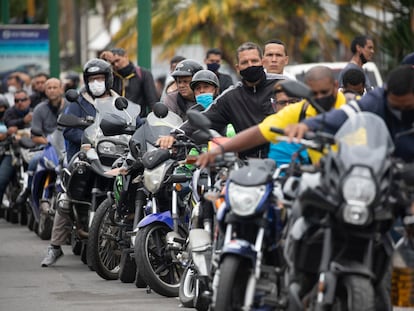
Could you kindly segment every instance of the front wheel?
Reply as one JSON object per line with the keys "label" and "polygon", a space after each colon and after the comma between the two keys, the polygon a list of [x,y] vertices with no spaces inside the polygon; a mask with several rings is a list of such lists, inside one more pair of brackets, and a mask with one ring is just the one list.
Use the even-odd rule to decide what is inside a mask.
{"label": "front wheel", "polygon": [[187,266],[182,275],[180,283],[179,292],[179,297],[180,301],[184,307],[189,308],[194,308],[195,287],[196,277],[196,270],[189,265],[190,266]]}
{"label": "front wheel", "polygon": [[247,259],[232,255],[227,255],[220,264],[220,275],[218,283],[217,291],[215,294],[216,297],[214,310],[242,310],[246,289],[250,274],[251,266]]}
{"label": "front wheel", "polygon": [[138,230],[135,242],[135,257],[137,268],[144,282],[158,294],[168,297],[177,297],[179,293],[180,278],[184,270],[180,262],[177,261],[171,250],[168,249],[166,238],[167,233],[172,230],[166,225],[157,221],[147,226]]}
{"label": "front wheel", "polygon": [[38,236],[43,240],[49,240],[51,237],[52,230],[53,224],[53,217],[49,212],[50,207],[50,203],[47,201],[42,201],[40,204],[40,211],[39,222],[38,226],[37,231]]}
{"label": "front wheel", "polygon": [[121,249],[118,242],[119,230],[119,226],[112,220],[115,212],[115,208],[113,205],[113,201],[107,198],[99,206],[96,211],[91,225],[89,230],[88,241],[88,262],[100,277],[107,280],[117,280],[119,275],[119,270],[121,258]]}
{"label": "front wheel", "polygon": [[354,275],[348,275],[339,280],[339,284],[337,285],[336,294],[335,300],[331,310],[336,311],[375,311],[375,300],[374,289],[372,283],[368,278],[360,276]]}

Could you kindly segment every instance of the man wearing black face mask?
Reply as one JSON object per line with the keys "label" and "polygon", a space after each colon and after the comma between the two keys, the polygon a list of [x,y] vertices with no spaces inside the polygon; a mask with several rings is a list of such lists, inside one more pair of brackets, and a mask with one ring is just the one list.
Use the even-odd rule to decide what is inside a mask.
{"label": "man wearing black face mask", "polygon": [[[317,110],[309,104],[305,99],[296,103],[291,104],[285,107],[278,112],[267,117],[259,124],[243,131],[228,141],[222,144],[220,148],[214,149],[207,153],[200,155],[198,159],[197,164],[204,167],[209,163],[213,163],[215,157],[224,151],[233,152],[239,152],[271,141],[275,142],[276,134],[269,130],[272,126],[280,128],[284,128],[290,124],[296,124],[301,120],[318,114]],[[325,111],[340,107],[346,103],[345,97],[338,89],[338,83],[335,79],[332,70],[325,66],[315,66],[308,71],[305,75],[305,83],[310,87],[314,94],[315,100]],[[314,164],[320,159],[321,154],[315,151],[309,150],[309,157]],[[276,86],[276,92],[281,90]],[[283,80],[280,84],[284,84]]]}
{"label": "man wearing black face mask", "polygon": [[[341,71],[338,78],[339,83],[340,87],[343,87],[342,77],[345,72],[349,69],[354,68],[363,70],[363,65],[368,62],[373,60],[374,50],[374,45],[373,40],[371,37],[363,35],[364,36],[358,36],[354,38],[351,44],[351,51],[353,55],[350,61]],[[365,76],[365,89],[370,91],[373,87],[369,77],[364,70]]]}
{"label": "man wearing black face mask", "polygon": [[[250,42],[245,42],[237,49],[237,60],[238,62],[236,66],[239,71],[242,80],[219,96],[215,100],[203,114],[209,118],[215,130],[223,132],[228,124],[232,124],[237,134],[245,129],[258,124],[267,116],[274,113],[271,101],[273,94],[273,86],[279,80],[268,78],[262,65],[262,50],[257,44]],[[268,143],[241,153],[240,156],[251,157],[267,157],[268,151]],[[161,148],[170,148],[175,140],[174,136],[163,136],[157,142]],[[194,130],[187,121],[181,127],[187,135],[191,135]]]}
{"label": "man wearing black face mask", "polygon": [[220,88],[219,92],[220,94],[225,90],[231,86],[233,85],[233,81],[230,75],[225,74],[221,72],[219,72],[220,64],[221,66],[222,54],[219,48],[212,48],[208,50],[207,49],[205,60],[204,58],[204,62],[206,65],[208,70],[209,70],[215,73],[219,80]]}

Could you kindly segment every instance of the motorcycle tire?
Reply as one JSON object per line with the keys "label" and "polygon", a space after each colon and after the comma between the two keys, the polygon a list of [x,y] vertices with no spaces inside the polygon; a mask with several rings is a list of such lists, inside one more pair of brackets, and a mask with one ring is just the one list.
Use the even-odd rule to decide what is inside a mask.
{"label": "motorcycle tire", "polygon": [[371,282],[368,278],[356,275],[348,275],[340,279],[337,286],[336,292],[336,296],[333,304],[331,310],[336,311],[375,311],[375,298],[374,289]]}
{"label": "motorcycle tire", "polygon": [[72,230],[71,233],[71,241],[72,253],[77,256],[79,256],[81,253],[82,247],[82,243],[80,239],[77,236],[74,230]]}
{"label": "motorcycle tire", "polygon": [[25,204],[25,206],[27,217],[27,226],[30,231],[32,231],[34,230],[35,218],[33,214],[32,210],[29,204]]}
{"label": "motorcycle tire", "polygon": [[219,268],[220,272],[220,276],[218,282],[215,304],[215,310],[242,310],[246,290],[251,268],[251,264],[247,259],[233,255],[226,255],[222,261]]}
{"label": "motorcycle tire", "polygon": [[132,283],[135,281],[136,273],[136,264],[134,258],[131,257],[131,253],[134,252],[130,249],[123,249],[122,251],[120,263],[119,274],[119,280],[123,283]]}
{"label": "motorcycle tire", "polygon": [[81,260],[86,266],[87,262],[87,245],[86,241],[83,240],[81,243],[82,243],[81,251],[80,258],[81,256]]}
{"label": "motorcycle tire", "polygon": [[[113,202],[109,199],[105,199],[98,207],[96,211],[91,225],[89,229],[88,242],[88,263],[97,274],[102,278],[106,280],[117,280],[119,277],[119,270],[121,258],[121,249],[118,240],[119,227],[110,219],[110,213],[114,212]],[[135,279],[135,274],[133,276]]]}
{"label": "motorcycle tire", "polygon": [[196,275],[197,272],[190,265],[185,268],[185,269],[181,277],[179,291],[179,299],[183,307],[190,308],[194,308],[195,289]]}
{"label": "motorcycle tire", "polygon": [[48,240],[51,238],[51,234],[53,225],[53,220],[52,216],[49,215],[41,212],[40,217],[37,232],[38,236],[43,240]]}
{"label": "motorcycle tire", "polygon": [[24,226],[27,225],[28,221],[28,212],[26,206],[26,204],[24,204],[21,208],[19,214],[20,214],[19,221],[20,225]]}
{"label": "motorcycle tire", "polygon": [[147,286],[145,282],[142,278],[142,277],[139,272],[137,268],[136,270],[135,283],[136,288],[146,288]]}
{"label": "motorcycle tire", "polygon": [[171,230],[165,223],[155,222],[147,226],[138,230],[135,242],[135,259],[139,273],[146,284],[153,290],[159,294],[168,297],[178,297],[179,291],[180,279],[184,269],[180,262],[174,261],[170,253],[167,249],[166,235]]}

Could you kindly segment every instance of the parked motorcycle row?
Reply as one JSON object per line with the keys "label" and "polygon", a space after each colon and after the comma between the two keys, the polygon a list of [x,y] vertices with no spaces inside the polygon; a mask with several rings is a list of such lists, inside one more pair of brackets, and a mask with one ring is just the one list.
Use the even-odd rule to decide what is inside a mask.
{"label": "parked motorcycle row", "polygon": [[[386,238],[398,212],[409,201],[414,179],[409,174],[411,167],[392,158],[393,144],[383,121],[371,113],[359,113],[345,123],[334,137],[318,131],[300,141],[302,147],[325,152],[319,166],[305,165],[294,162],[279,167],[270,159],[240,160],[235,153],[227,153],[217,157],[214,164],[206,168],[194,167],[195,156],[224,139],[210,129],[211,124],[199,111],[191,110],[187,113],[189,122],[198,130],[189,138],[178,129],[183,120],[158,102],[146,118],[137,123],[140,108],[121,97],[99,101],[95,118],[80,118],[63,114],[58,119],[59,126],[85,129],[81,149],[68,164],[64,164],[59,129],[55,139],[42,150],[33,149],[25,140],[10,142],[16,173],[5,195],[9,204],[5,216],[8,220],[26,225],[43,239],[49,239],[55,211],[68,214],[73,222],[70,242],[74,254],[103,279],[123,281],[167,297],[178,297],[183,307],[207,310],[376,310],[376,289],[395,256],[392,242]],[[27,178],[25,168],[31,156],[39,153],[41,157],[28,201],[22,207],[13,205]],[[291,96],[312,100],[312,95],[307,87],[295,80],[284,84],[284,91]],[[178,138],[170,150],[160,149],[156,146],[157,137],[172,133]],[[77,94],[72,91],[66,94],[68,100],[75,101]],[[282,129],[272,128],[280,134],[280,140],[286,139]],[[403,240],[398,245],[403,251]]]}

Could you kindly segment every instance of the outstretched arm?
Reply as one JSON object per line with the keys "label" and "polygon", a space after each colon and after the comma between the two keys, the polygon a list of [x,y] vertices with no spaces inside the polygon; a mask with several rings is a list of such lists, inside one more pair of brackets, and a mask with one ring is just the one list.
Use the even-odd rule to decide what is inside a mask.
{"label": "outstretched arm", "polygon": [[209,163],[213,163],[216,157],[224,152],[239,152],[247,150],[258,146],[268,142],[262,134],[258,126],[253,126],[241,132],[232,138],[228,141],[222,144],[208,152],[200,155],[196,163],[198,165],[201,167],[206,167]]}

